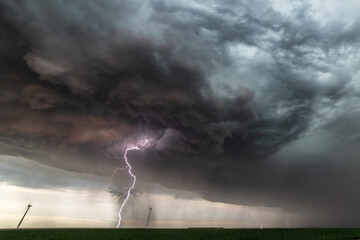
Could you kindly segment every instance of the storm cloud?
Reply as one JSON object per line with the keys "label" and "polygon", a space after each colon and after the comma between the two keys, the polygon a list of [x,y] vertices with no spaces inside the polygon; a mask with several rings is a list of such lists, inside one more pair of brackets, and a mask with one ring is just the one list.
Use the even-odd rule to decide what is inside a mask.
{"label": "storm cloud", "polygon": [[327,8],[321,9],[318,3],[291,1],[124,1],[0,1],[0,130],[1,138],[0,149],[3,154],[24,156],[52,166],[72,171],[90,173],[107,176],[117,163],[115,155],[122,152],[126,146],[147,137],[152,139],[150,148],[130,155],[135,158],[134,165],[140,179],[173,188],[194,191],[209,200],[255,206],[259,205],[314,212],[318,215],[308,224],[343,226],[356,225],[353,208],[359,209],[360,195],[356,189],[358,179],[359,110],[358,56],[359,52],[360,22],[350,9],[360,9],[356,2],[347,2],[341,7],[348,12],[347,17],[336,11],[337,2],[330,1]]}

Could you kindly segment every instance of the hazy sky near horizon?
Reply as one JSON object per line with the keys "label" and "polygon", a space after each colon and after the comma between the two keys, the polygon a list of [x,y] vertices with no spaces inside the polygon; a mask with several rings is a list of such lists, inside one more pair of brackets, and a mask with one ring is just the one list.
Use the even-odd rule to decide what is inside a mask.
{"label": "hazy sky near horizon", "polygon": [[[118,199],[107,191],[107,186],[110,178],[71,172],[51,167],[23,158],[7,156],[0,156],[0,195],[4,196],[0,201],[0,228],[15,228],[19,222],[26,208],[27,203],[31,203],[33,207],[29,210],[28,214],[22,225],[23,228],[85,227],[98,228],[113,228],[117,223]],[[168,189],[156,184],[149,184],[141,182],[137,182],[138,195],[126,205],[123,215],[122,227],[145,227],[150,206],[153,210],[149,225],[153,228],[176,228],[199,227],[256,228],[260,226],[261,213],[258,207],[210,202],[201,198],[198,194],[189,192]],[[262,208],[263,222],[264,227],[285,227],[291,224],[298,225],[300,218],[292,213],[273,208]],[[18,179],[20,174],[23,179]],[[16,172],[11,171],[16,168]]]}
{"label": "hazy sky near horizon", "polygon": [[[115,167],[125,167],[121,156],[127,147],[140,144],[145,138],[150,143],[139,151],[131,151],[128,156],[138,178],[137,197],[142,210],[129,206],[123,223],[127,226],[140,226],[150,204],[159,203],[156,220],[159,226],[183,227],[197,224],[233,226],[254,226],[260,205],[267,210],[267,226],[283,226],[290,216],[293,226],[359,226],[360,196],[359,188],[360,98],[360,20],[358,16],[360,2],[356,0],[256,0],[250,1],[184,0],[176,1],[158,0],[28,1],[22,0],[12,1],[0,0],[0,206],[12,198],[14,203],[4,214],[0,212],[0,224],[4,227],[7,217],[18,214],[20,202],[30,192],[41,206],[55,197],[75,202],[61,204],[69,215],[64,216],[45,208],[37,213],[38,221],[46,224],[51,216],[58,227],[72,217],[73,226],[110,226],[116,222],[116,194],[120,195],[129,178],[125,171],[118,171],[110,194],[106,184]],[[88,208],[94,208],[95,214],[88,214]],[[215,208],[216,215],[206,213]]]}

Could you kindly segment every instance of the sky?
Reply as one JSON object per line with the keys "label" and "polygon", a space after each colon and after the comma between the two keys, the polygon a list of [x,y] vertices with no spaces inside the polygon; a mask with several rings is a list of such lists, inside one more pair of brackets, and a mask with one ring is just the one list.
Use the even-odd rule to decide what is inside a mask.
{"label": "sky", "polygon": [[360,42],[359,0],[271,0],[236,1],[194,0],[167,1],[163,0],[112,0],[92,1],[0,0],[0,196],[0,228],[14,228],[30,201],[33,205],[23,227],[116,227],[117,213],[123,199],[122,194],[130,179],[127,170],[117,171],[109,187],[109,182],[115,168],[126,166],[122,157],[127,147],[138,146],[146,139],[150,142],[138,151],[130,151],[127,155],[137,179],[134,197],[130,199],[124,210],[122,227],[145,227],[149,208],[153,207],[151,227],[223,226],[228,227],[259,227],[261,208],[265,227],[359,227],[360,221],[357,214],[360,210],[359,174],[360,112],[359,50]]}

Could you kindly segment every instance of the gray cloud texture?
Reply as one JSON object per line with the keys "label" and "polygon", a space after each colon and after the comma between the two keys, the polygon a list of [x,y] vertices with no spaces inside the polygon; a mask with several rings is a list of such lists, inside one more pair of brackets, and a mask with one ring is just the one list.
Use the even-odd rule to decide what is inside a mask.
{"label": "gray cloud texture", "polygon": [[[359,108],[358,57],[360,21],[354,17],[335,18],[310,2],[302,1],[145,1],[38,1],[1,1],[0,78],[0,116],[1,150],[3,154],[24,155],[49,165],[69,170],[107,175],[117,161],[108,156],[122,151],[126,145],[145,136],[153,138],[152,147],[143,152],[131,153],[136,171],[144,181],[155,182],[171,187],[199,192],[209,200],[252,205],[263,205],[311,211],[315,208],[318,215],[311,224],[342,226],[358,224],[353,209],[360,209],[357,203],[360,199],[357,189]],[[360,8],[355,2],[343,2],[342,9]],[[340,4],[330,0],[329,5]]]}

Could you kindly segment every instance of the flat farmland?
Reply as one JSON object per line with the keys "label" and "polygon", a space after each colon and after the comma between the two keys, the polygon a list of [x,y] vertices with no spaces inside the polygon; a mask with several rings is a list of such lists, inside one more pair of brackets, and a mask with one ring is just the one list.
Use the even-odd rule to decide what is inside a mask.
{"label": "flat farmland", "polygon": [[250,240],[255,240],[259,239],[266,240],[281,240],[289,239],[294,240],[298,239],[307,240],[323,240],[360,239],[360,229],[262,229],[207,229],[202,229],[22,229],[18,230],[12,229],[8,229],[0,230],[0,240],[76,240],[93,240],[97,239],[104,240],[148,240],[152,239],[167,240],[188,240],[192,239],[199,240],[213,240],[217,239],[222,240],[239,240],[243,239]]}

